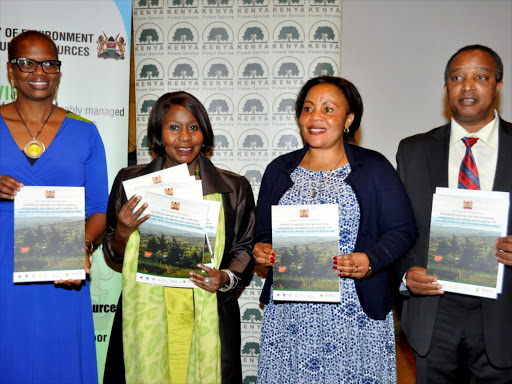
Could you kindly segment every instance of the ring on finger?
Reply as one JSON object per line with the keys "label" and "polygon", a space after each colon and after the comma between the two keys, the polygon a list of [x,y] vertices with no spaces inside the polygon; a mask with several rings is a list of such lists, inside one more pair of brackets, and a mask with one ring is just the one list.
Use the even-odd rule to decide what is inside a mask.
{"label": "ring on finger", "polygon": [[355,273],[358,273],[358,266],[355,266]]}
{"label": "ring on finger", "polygon": [[211,283],[211,279],[208,277],[207,277],[203,280],[203,284],[205,285],[209,285]]}

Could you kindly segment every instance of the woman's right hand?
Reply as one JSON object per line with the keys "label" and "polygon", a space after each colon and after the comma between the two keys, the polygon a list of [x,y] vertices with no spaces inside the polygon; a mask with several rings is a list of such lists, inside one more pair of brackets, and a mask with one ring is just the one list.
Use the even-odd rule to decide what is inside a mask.
{"label": "woman's right hand", "polygon": [[0,175],[0,199],[13,200],[16,195],[24,185],[23,183],[9,176],[5,175]]}
{"label": "woman's right hand", "polygon": [[122,240],[126,244],[131,234],[138,229],[139,225],[143,223],[152,216],[148,214],[142,217],[140,217],[148,206],[145,202],[140,208],[135,211],[134,210],[142,198],[141,196],[133,195],[121,208],[118,215],[118,221],[114,236],[117,239]]}
{"label": "woman's right hand", "polygon": [[272,249],[272,245],[268,243],[257,243],[254,245],[253,252],[254,258],[257,264],[263,266],[273,266],[275,259],[275,254]]}

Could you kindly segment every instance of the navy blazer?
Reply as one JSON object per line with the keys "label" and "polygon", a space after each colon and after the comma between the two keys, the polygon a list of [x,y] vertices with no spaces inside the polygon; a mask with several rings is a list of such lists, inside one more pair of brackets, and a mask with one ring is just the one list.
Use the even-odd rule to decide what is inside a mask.
{"label": "navy blazer", "polygon": [[[411,267],[416,265],[426,267],[428,258],[428,248],[432,202],[436,187],[448,187],[448,164],[451,124],[447,124],[427,132],[412,136],[401,141],[397,153],[397,169],[411,200],[420,234],[410,252],[400,260],[398,271],[401,277]],[[481,298],[483,336],[487,355],[490,362],[498,368],[512,367],[512,332],[508,331],[512,316],[512,267],[505,266],[502,293],[496,300]],[[439,295],[431,296],[411,295],[404,302],[401,321],[402,328],[406,334],[410,345],[420,356],[424,356],[429,352],[440,299]],[[512,208],[512,125],[499,117],[498,140],[498,155],[493,190],[511,192],[510,199]],[[508,235],[512,234],[512,209],[510,209]]]}
{"label": "navy blazer", "polygon": [[[384,156],[377,152],[343,142],[351,171],[346,181],[353,189],[360,205],[360,223],[354,252],[365,252],[368,256],[373,274],[368,278],[355,280],[356,291],[363,309],[370,318],[383,320],[392,308],[388,271],[389,266],[409,250],[418,234],[408,197],[401,181],[393,167]],[[310,146],[306,146],[301,149],[278,157],[267,166],[261,185],[256,212],[255,242],[272,243],[271,214],[271,206],[278,204],[280,197],[293,185],[290,175],[300,163]],[[272,280],[272,268],[270,268],[260,300],[265,304],[269,302]]]}

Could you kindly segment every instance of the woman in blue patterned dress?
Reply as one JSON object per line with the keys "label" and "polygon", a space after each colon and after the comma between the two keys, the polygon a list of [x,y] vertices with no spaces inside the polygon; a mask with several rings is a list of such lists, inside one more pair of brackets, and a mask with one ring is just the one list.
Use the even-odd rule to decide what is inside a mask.
{"label": "woman in blue patterned dress", "polygon": [[[392,165],[379,153],[350,144],[360,124],[363,108],[362,100],[355,86],[347,80],[336,77],[317,77],[309,80],[303,87],[296,102],[296,116],[306,145],[301,149],[279,157],[269,164],[264,174],[258,199],[254,254],[257,263],[270,268],[261,299],[265,305],[262,330],[258,374],[258,383],[396,383],[396,365],[393,320],[388,268],[411,247],[417,235],[417,230],[406,192]],[[272,298],[272,266],[275,261],[275,254],[272,249],[271,205],[326,204],[339,204],[339,255],[334,257],[333,272],[338,274],[341,297],[340,304],[316,303],[274,302]]]}
{"label": "woman in blue patterned dress", "polygon": [[88,281],[61,280],[51,283],[13,284],[14,256],[14,224],[13,201],[17,193],[25,186],[74,186],[85,187],[85,206],[87,219],[85,225],[84,264],[87,273],[90,266],[88,255],[97,239],[104,233],[108,192],[105,152],[99,132],[94,124],[54,105],[53,101],[60,76],[60,64],[57,47],[48,36],[37,31],[26,31],[12,39],[8,47],[8,77],[12,87],[17,89],[16,101],[0,106],[0,364],[0,384],[88,383],[96,384],[98,380],[91,300]]}

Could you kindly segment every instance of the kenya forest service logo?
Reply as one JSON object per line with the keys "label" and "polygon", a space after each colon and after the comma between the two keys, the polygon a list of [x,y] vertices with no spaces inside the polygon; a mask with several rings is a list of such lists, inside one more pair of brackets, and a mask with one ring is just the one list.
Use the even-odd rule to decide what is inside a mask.
{"label": "kenya forest service logo", "polygon": [[97,58],[107,59],[124,60],[125,56],[125,49],[126,45],[124,37],[118,33],[115,38],[111,36],[109,37],[104,33],[98,37],[97,44]]}
{"label": "kenya forest service logo", "polygon": [[172,210],[176,210],[179,211],[180,209],[180,204],[182,203],[175,201],[171,201],[171,208]]}
{"label": "kenya forest service logo", "polygon": [[169,79],[174,80],[197,80],[199,75],[199,71],[196,64],[192,60],[181,58],[171,63],[169,67]]}
{"label": "kenya forest service logo", "polygon": [[308,71],[309,77],[328,76],[337,76],[339,73],[338,65],[334,60],[328,57],[321,57],[314,60],[311,64]]}
{"label": "kenya forest service logo", "polygon": [[155,24],[151,23],[147,23],[140,26],[135,35],[135,46],[143,46],[162,45],[164,38],[164,34],[159,26]]}
{"label": "kenya forest service logo", "polygon": [[178,8],[193,7],[197,7],[198,1],[200,0],[168,0],[168,7],[171,8]]}
{"label": "kenya forest service logo", "polygon": [[254,93],[250,93],[242,97],[239,102],[238,111],[239,115],[268,115],[268,105],[266,99],[262,95]]}
{"label": "kenya forest service logo", "polygon": [[159,8],[162,8],[162,4],[164,0],[135,0],[133,1],[134,5],[134,8],[137,9]]}
{"label": "kenya forest service logo", "polygon": [[[232,100],[227,96],[223,94],[217,93],[209,96],[205,102],[205,106],[209,115],[230,115],[232,116],[234,112],[234,108]],[[217,131],[214,135],[217,136]]]}
{"label": "kenya forest service logo", "polygon": [[269,40],[269,34],[267,29],[263,23],[253,21],[243,25],[239,30],[238,39],[239,44],[243,47],[245,46],[242,44],[267,44]]}
{"label": "kenya forest service logo", "polygon": [[305,34],[304,30],[300,24],[294,21],[286,21],[279,24],[274,30],[274,42],[291,43],[298,43],[303,44],[305,39]]}
{"label": "kenya forest service logo", "polygon": [[275,79],[298,79],[304,77],[304,69],[301,61],[294,57],[288,56],[289,57],[284,57],[277,61],[275,65],[273,70]]}
{"label": "kenya forest service logo", "polygon": [[240,65],[238,71],[238,77],[241,79],[251,80],[253,79],[264,80],[268,80],[269,74],[269,70],[267,64],[261,59],[256,57],[252,57],[243,61]]}
{"label": "kenya forest service logo", "polygon": [[248,7],[268,7],[269,3],[269,0],[239,0],[239,8]]}
{"label": "kenya forest service logo", "polygon": [[309,32],[309,41],[312,43],[326,43],[339,44],[339,32],[337,27],[334,23],[327,21],[319,21],[312,26]]}
{"label": "kenya forest service logo", "polygon": [[302,218],[309,218],[309,209],[299,209],[299,217]]}
{"label": "kenya forest service logo", "polygon": [[144,161],[142,162],[150,161],[152,160],[150,156],[150,154],[148,142],[147,129],[139,133],[137,139],[137,153],[138,161]]}
{"label": "kenya forest service logo", "polygon": [[274,101],[273,108],[273,115],[284,115],[295,116],[295,106],[296,96],[291,93],[284,93],[276,97]]}
{"label": "kenya forest service logo", "polygon": [[203,0],[204,2],[204,8],[208,8],[217,7],[215,8],[222,7],[233,7],[233,1],[235,0]]}
{"label": "kenya forest service logo", "polygon": [[213,45],[217,46],[222,45],[231,45],[231,49],[234,41],[234,34],[232,30],[226,23],[220,22],[214,22],[206,27],[203,34],[203,40],[204,44],[209,45]]}
{"label": "kenya forest service logo", "polygon": [[174,194],[173,187],[169,187],[169,188],[164,187],[164,193],[165,195],[174,196]]}
{"label": "kenya forest service logo", "polygon": [[193,25],[189,23],[182,22],[176,24],[169,30],[168,39],[169,45],[174,44],[198,44],[199,38],[199,34],[197,30]]}
{"label": "kenya forest service logo", "polygon": [[309,0],[311,1],[310,5],[321,6],[334,5],[338,5],[340,4],[340,0]]}
{"label": "kenya forest service logo", "polygon": [[153,59],[145,59],[138,64],[135,75],[137,81],[154,81],[163,80],[164,76],[164,71],[162,65],[157,61]]}
{"label": "kenya forest service logo", "polygon": [[266,151],[268,148],[268,142],[266,137],[262,131],[254,129],[250,129],[243,132],[245,133],[239,138],[238,148],[242,150],[255,151]]}
{"label": "kenya forest service logo", "polygon": [[230,133],[225,130],[219,129],[215,130],[214,143],[214,149],[218,151],[232,151],[233,149],[233,139]]}
{"label": "kenya forest service logo", "polygon": [[262,316],[262,311],[257,303],[250,303],[248,304],[242,305],[240,309],[241,315],[241,322],[244,323],[253,323],[251,324],[257,323],[261,324],[263,315]]}
{"label": "kenya forest service logo", "polygon": [[252,370],[250,371],[244,371],[243,374],[243,380],[242,384],[256,384],[257,382],[257,371]]}
{"label": "kenya forest service logo", "polygon": [[162,183],[162,180],[160,175],[153,177],[152,178],[152,182],[153,184],[157,184]]}
{"label": "kenya forest service logo", "polygon": [[286,129],[279,132],[275,135],[273,143],[273,150],[278,151],[288,152],[297,149],[302,146],[302,140],[300,135],[298,131],[291,129]]}
{"label": "kenya forest service logo", "polygon": [[260,346],[259,339],[251,336],[251,337],[244,338],[242,341],[241,351],[241,355],[244,357],[258,357],[260,353]]}
{"label": "kenya forest service logo", "polygon": [[262,167],[255,165],[249,165],[240,170],[240,174],[242,174],[249,182],[254,189],[254,187],[258,187],[261,185],[261,181],[263,176],[264,170]]}
{"label": "kenya forest service logo", "polygon": [[234,76],[234,71],[232,66],[230,62],[224,59],[219,58],[215,58],[206,63],[204,67],[204,71],[203,75],[206,80],[233,80]]}
{"label": "kenya forest service logo", "polygon": [[159,97],[153,94],[146,94],[139,99],[137,103],[137,110],[136,112],[138,116],[149,116],[150,113],[152,108],[156,102],[158,98]]}
{"label": "kenya forest service logo", "polygon": [[294,6],[298,6],[303,7],[304,5],[304,1],[306,0],[273,0],[274,6],[289,6],[293,5]]}

